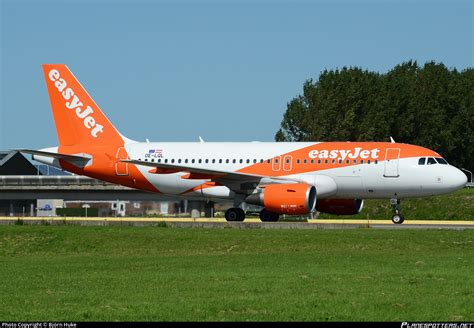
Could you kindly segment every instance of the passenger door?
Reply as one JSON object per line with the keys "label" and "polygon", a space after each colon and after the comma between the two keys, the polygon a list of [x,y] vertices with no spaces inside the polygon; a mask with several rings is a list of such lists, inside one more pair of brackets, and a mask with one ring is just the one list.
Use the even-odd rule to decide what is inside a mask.
{"label": "passenger door", "polygon": [[384,177],[399,177],[399,163],[400,149],[398,148],[388,148],[386,151],[385,160],[384,173]]}

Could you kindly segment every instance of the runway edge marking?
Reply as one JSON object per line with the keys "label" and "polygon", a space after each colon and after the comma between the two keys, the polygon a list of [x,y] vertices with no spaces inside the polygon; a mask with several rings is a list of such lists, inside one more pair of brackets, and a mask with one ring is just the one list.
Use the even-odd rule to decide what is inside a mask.
{"label": "runway edge marking", "polygon": [[[76,222],[114,222],[131,223],[135,222],[148,223],[158,223],[162,222],[177,223],[229,223],[223,218],[196,218],[196,219],[184,217],[178,218],[153,218],[131,217],[43,217],[21,217],[16,216],[12,217],[0,217],[0,221],[8,222],[21,220],[24,221]],[[355,225],[371,227],[375,225],[392,226],[396,226],[389,220],[348,220],[328,219],[320,220],[314,219],[307,222],[272,222],[272,224],[283,225],[305,224],[310,225],[340,225],[351,226]],[[428,220],[410,220],[404,222],[402,226],[457,226],[474,227],[474,221],[468,221]],[[259,219],[253,218],[247,219],[242,223],[257,224],[264,224]]]}

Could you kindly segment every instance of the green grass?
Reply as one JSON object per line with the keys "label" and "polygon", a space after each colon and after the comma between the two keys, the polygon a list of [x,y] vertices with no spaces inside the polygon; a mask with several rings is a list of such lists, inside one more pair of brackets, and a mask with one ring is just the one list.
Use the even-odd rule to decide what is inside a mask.
{"label": "green grass", "polygon": [[243,321],[250,320],[281,321],[474,321],[474,230],[457,231],[447,230],[379,230],[365,229],[343,230],[189,229],[146,227],[14,226],[0,226],[0,320],[5,321],[170,321],[182,320],[203,321]]}
{"label": "green grass", "polygon": [[[406,220],[474,220],[474,189],[462,189],[454,193],[438,196],[406,199],[401,201],[402,211]],[[319,218],[324,219],[391,219],[392,213],[390,202],[388,199],[383,200],[379,199],[369,199],[364,201],[364,208],[360,214],[349,216],[338,216],[321,213]]]}

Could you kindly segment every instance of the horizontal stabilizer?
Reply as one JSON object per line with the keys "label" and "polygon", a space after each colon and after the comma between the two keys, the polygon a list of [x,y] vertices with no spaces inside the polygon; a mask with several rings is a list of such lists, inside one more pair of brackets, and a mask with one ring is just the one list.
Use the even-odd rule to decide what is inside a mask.
{"label": "horizontal stabilizer", "polygon": [[61,153],[50,152],[37,150],[21,149],[16,149],[18,150],[13,150],[19,152],[33,155],[33,160],[35,159],[35,155],[37,156],[52,157],[50,158],[65,160],[75,165],[84,166],[93,158],[80,155],[61,154]]}

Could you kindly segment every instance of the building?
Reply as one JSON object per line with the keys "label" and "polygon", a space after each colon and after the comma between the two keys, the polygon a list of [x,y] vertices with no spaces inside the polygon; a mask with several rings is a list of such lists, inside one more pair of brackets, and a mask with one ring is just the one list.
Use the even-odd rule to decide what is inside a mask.
{"label": "building", "polygon": [[214,216],[214,206],[213,202],[197,201],[190,201],[174,198],[117,185],[86,177],[73,175],[59,169],[42,164],[36,165],[17,152],[0,152],[0,216],[58,216],[57,208],[68,208],[75,209],[74,214],[85,215],[86,209],[94,208],[88,213],[96,213],[100,216],[206,216]]}
{"label": "building", "polygon": [[15,151],[8,152],[4,151],[0,151],[0,175],[34,175],[41,174],[35,166],[27,159],[20,153]]}
{"label": "building", "polygon": [[[0,151],[0,176],[29,175],[37,175],[41,174],[35,166],[26,158],[21,153],[14,151],[7,152],[5,151]],[[4,216],[13,213],[30,216],[34,215],[34,209],[36,205],[36,199],[16,199],[18,200],[2,199],[0,194],[0,216]]]}

